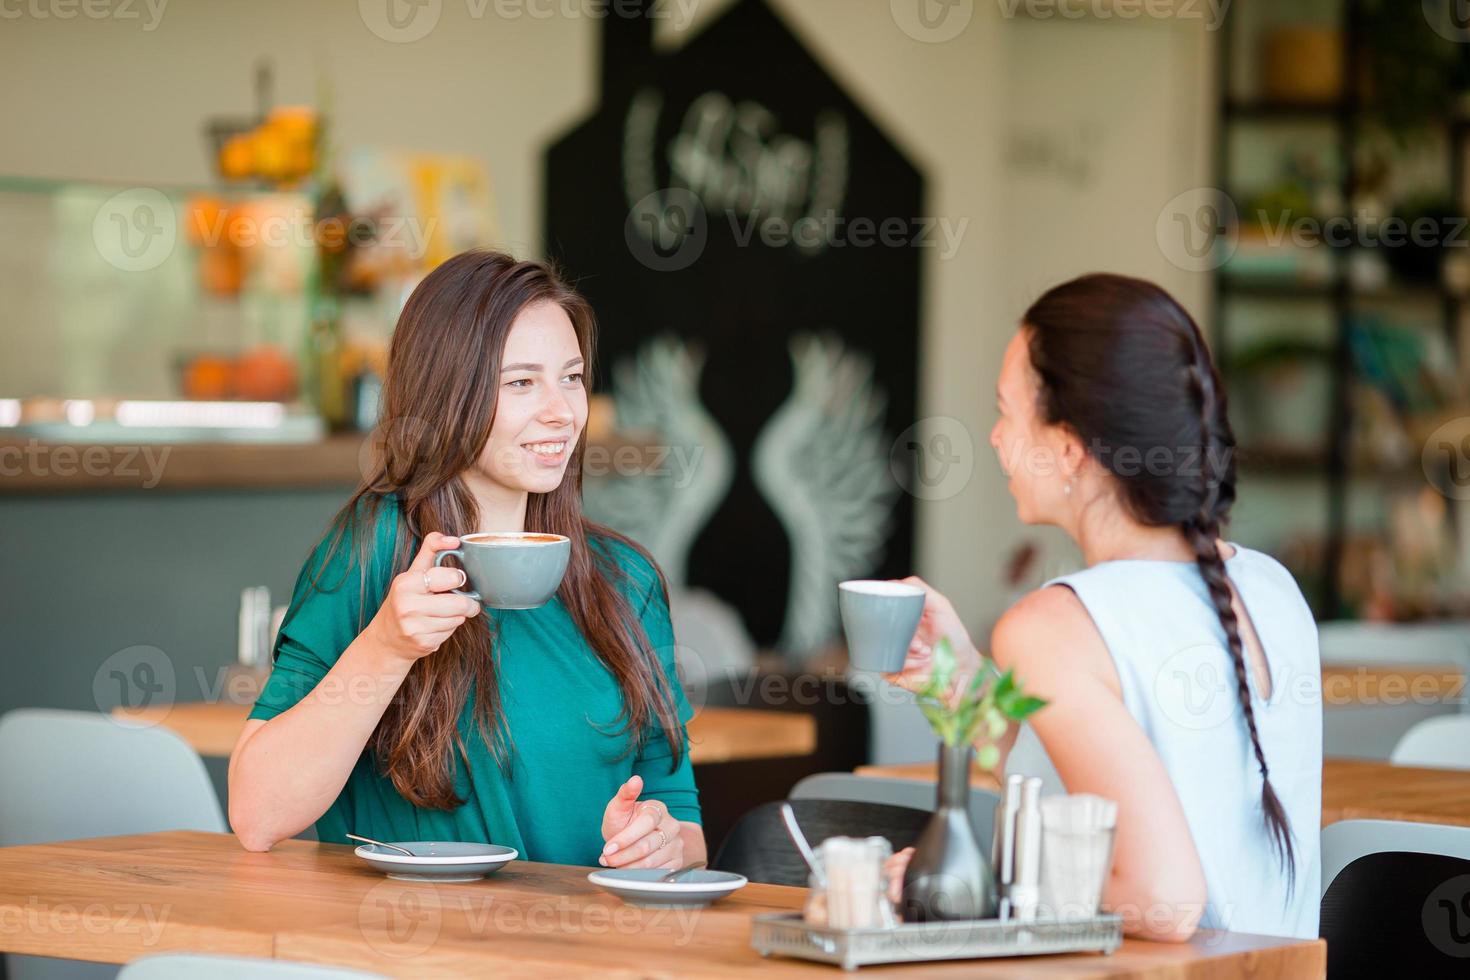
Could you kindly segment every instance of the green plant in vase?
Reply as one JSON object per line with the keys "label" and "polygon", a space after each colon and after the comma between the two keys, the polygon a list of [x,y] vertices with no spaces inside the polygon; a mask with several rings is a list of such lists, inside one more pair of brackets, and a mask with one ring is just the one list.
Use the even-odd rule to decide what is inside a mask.
{"label": "green plant in vase", "polygon": [[917,694],[917,703],[934,731],[947,748],[972,745],[983,735],[986,743],[977,754],[977,761],[984,768],[993,770],[999,762],[998,741],[1003,738],[1013,722],[1019,724],[1046,704],[1045,700],[1025,694],[1011,669],[1001,672],[989,658],[981,655],[979,668],[957,696],[950,693],[958,665],[948,638],[943,638],[933,647],[931,673],[928,682]]}
{"label": "green plant in vase", "polygon": [[997,743],[1014,723],[1020,723],[1046,705],[1045,700],[1026,694],[1011,670],[1001,671],[983,654],[976,672],[957,691],[953,689],[958,668],[951,643],[945,637],[933,646],[930,678],[916,694],[917,703],[939,740],[939,782],[935,813],[920,835],[904,875],[903,916],[910,921],[985,919],[996,915],[996,887],[989,860],[990,842],[978,840],[970,815],[970,771],[976,743],[983,742],[977,759],[984,768],[994,769],[1000,761]]}

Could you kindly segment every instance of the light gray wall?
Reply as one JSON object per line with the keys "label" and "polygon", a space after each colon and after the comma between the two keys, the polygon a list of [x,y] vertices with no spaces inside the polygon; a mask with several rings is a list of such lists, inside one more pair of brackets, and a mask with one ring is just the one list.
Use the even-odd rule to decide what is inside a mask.
{"label": "light gray wall", "polygon": [[[97,493],[0,497],[0,605],[5,630],[0,645],[0,713],[22,706],[109,711],[124,693],[113,672],[121,672],[132,705],[141,697],[140,676],[148,688],[171,681],[174,702],[201,701],[218,691],[237,655],[237,612],[241,588],[266,584],[276,605],[287,601],[302,563],[351,488],[321,490]],[[222,806],[227,804],[227,759],[204,759]],[[310,827],[302,836],[314,840]]]}
{"label": "light gray wall", "polygon": [[[116,684],[103,676],[101,704],[93,686],[109,658],[138,645],[158,649],[176,678],[176,700],[201,700],[200,671],[207,687],[236,656],[239,591],[249,585],[268,585],[275,603],[285,602],[306,555],[351,489],[263,492],[163,492],[0,497],[0,584],[4,623],[0,712],[24,705],[106,710],[116,705]],[[158,662],[156,655],[114,658],[112,667]]]}

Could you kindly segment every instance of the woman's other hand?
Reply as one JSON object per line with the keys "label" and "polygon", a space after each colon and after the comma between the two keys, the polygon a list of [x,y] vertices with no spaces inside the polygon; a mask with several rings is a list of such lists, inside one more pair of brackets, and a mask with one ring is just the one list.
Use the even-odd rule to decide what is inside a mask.
{"label": "woman's other hand", "polygon": [[891,855],[883,864],[883,871],[888,888],[887,895],[891,903],[897,905],[901,903],[904,877],[910,861],[915,851],[915,847],[907,847]]}
{"label": "woman's other hand", "polygon": [[600,865],[615,868],[655,868],[678,869],[685,865],[685,846],[679,822],[669,814],[667,807],[661,801],[637,799],[643,788],[643,779],[635,774],[623,784],[606,807],[602,823],[602,836],[607,843],[599,860]]}
{"label": "woman's other hand", "polygon": [[884,675],[885,681],[907,690],[917,692],[927,683],[932,669],[932,648],[942,638],[948,638],[956,659],[956,679],[967,677],[977,669],[980,659],[966,628],[947,597],[915,575],[900,580],[905,584],[921,587],[925,593],[924,609],[916,632],[912,640],[902,669],[898,672]]}

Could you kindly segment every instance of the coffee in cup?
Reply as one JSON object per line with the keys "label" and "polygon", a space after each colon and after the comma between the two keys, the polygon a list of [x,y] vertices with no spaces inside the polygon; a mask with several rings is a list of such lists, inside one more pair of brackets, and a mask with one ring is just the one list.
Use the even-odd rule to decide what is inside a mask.
{"label": "coffee in cup", "polygon": [[568,537],[542,532],[480,532],[460,536],[460,548],[438,552],[434,563],[437,568],[450,556],[458,558],[471,590],[452,590],[494,609],[530,609],[543,605],[553,597],[560,586],[569,562],[571,541]]}

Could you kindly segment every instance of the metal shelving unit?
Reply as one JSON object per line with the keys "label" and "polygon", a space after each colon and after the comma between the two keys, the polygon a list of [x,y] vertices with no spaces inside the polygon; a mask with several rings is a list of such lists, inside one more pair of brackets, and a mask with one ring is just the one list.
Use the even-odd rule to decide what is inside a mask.
{"label": "metal shelving unit", "polygon": [[[1229,361],[1229,300],[1239,298],[1294,304],[1328,304],[1334,326],[1331,350],[1330,426],[1327,442],[1320,452],[1241,447],[1241,467],[1285,479],[1323,481],[1327,519],[1319,591],[1310,599],[1319,618],[1334,617],[1344,614],[1341,574],[1348,534],[1347,521],[1349,483],[1363,478],[1403,482],[1407,471],[1403,467],[1381,469],[1352,459],[1354,361],[1350,341],[1353,316],[1364,304],[1394,302],[1437,302],[1451,350],[1457,351],[1463,299],[1438,283],[1393,282],[1383,289],[1355,289],[1348,274],[1349,253],[1362,246],[1355,241],[1339,248],[1324,242],[1316,247],[1332,249],[1334,274],[1325,280],[1293,282],[1287,279],[1241,277],[1221,268],[1214,278],[1214,345],[1223,362]],[[1234,198],[1242,192],[1231,174],[1231,141],[1238,126],[1331,126],[1335,129],[1340,199],[1349,209],[1360,179],[1355,151],[1369,116],[1359,86],[1364,75],[1365,13],[1363,0],[1340,0],[1337,26],[1341,37],[1344,87],[1340,99],[1319,104],[1240,98],[1233,83],[1234,47],[1242,42],[1239,6],[1231,9],[1220,32],[1219,83],[1220,134],[1216,154],[1217,186]],[[1470,123],[1447,108],[1442,120],[1450,162],[1449,192],[1461,214],[1466,213],[1464,160]],[[1458,56],[1470,65],[1470,44],[1461,44]]]}

